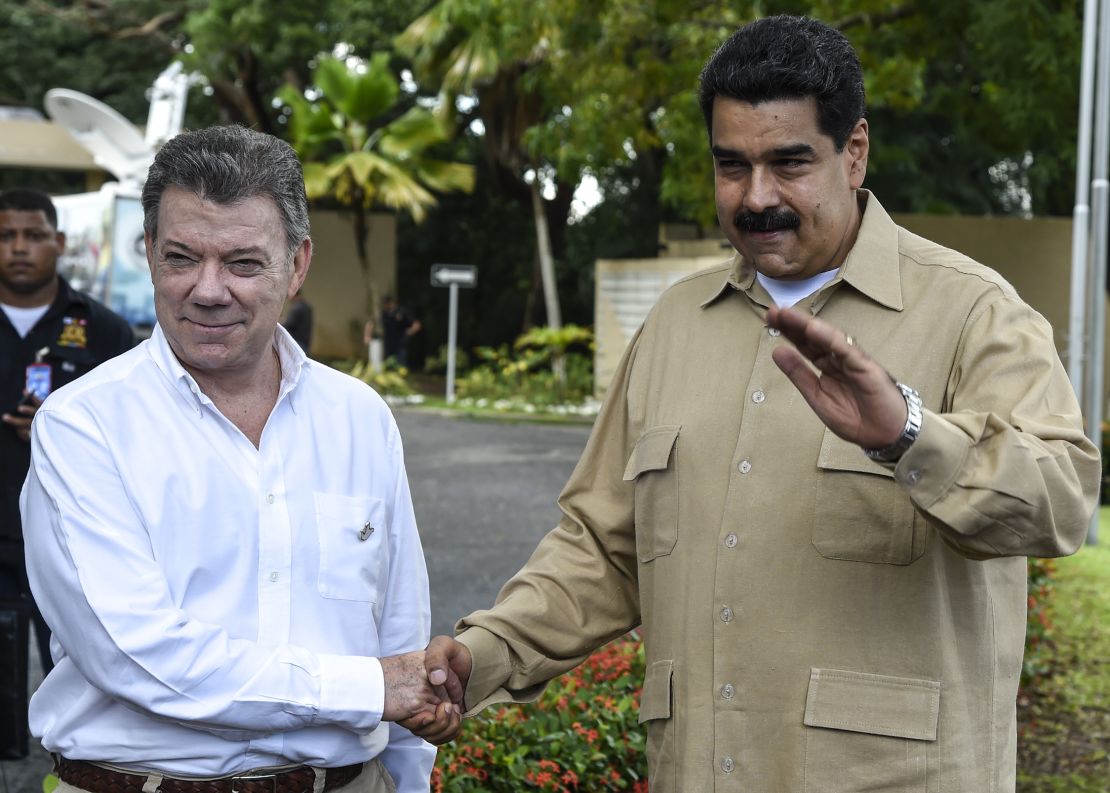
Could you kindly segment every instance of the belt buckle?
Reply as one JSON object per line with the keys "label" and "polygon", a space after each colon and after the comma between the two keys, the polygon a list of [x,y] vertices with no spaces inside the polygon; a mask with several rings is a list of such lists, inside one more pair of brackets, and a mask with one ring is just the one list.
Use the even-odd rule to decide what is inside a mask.
{"label": "belt buckle", "polygon": [[272,793],[277,793],[278,788],[277,783],[277,773],[268,773],[266,774],[242,774],[231,777],[231,793],[240,793],[239,781],[258,781],[269,780],[270,784],[269,788]]}

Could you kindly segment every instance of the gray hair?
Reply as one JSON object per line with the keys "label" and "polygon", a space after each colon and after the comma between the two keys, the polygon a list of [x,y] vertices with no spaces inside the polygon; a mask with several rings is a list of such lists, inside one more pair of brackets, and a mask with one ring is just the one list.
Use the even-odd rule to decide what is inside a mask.
{"label": "gray hair", "polygon": [[308,209],[302,167],[293,149],[281,139],[236,125],[212,127],[180,134],[163,145],[150,168],[142,193],[145,231],[156,241],[159,210],[163,193],[169,187],[177,187],[193,193],[204,200],[225,205],[235,204],[253,197],[264,196],[272,199],[282,218],[289,255],[309,236]]}

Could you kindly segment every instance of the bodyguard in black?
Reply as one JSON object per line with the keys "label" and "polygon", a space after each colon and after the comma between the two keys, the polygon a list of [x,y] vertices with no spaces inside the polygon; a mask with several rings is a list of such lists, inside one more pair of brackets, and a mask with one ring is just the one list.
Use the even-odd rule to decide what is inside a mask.
{"label": "bodyguard in black", "polygon": [[49,632],[31,598],[26,577],[18,497],[28,469],[30,456],[29,431],[31,420],[40,403],[49,393],[135,345],[130,325],[100,303],[70,287],[56,272],[57,259],[65,248],[65,235],[57,231],[57,213],[48,195],[32,190],[12,190],[0,193],[0,422],[0,610],[13,647],[0,650],[6,659],[11,651],[16,655],[0,687],[0,758],[26,754],[26,620],[33,618],[44,672],[52,666],[48,648]]}

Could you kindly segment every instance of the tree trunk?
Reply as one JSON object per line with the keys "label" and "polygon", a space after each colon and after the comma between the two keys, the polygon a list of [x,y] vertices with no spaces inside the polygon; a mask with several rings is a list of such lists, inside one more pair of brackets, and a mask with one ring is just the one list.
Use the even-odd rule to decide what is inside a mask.
{"label": "tree trunk", "polygon": [[366,208],[363,203],[362,192],[358,190],[352,201],[353,223],[357,257],[362,275],[368,313],[367,320],[374,325],[372,336],[380,334],[382,329],[378,327],[379,318],[377,310],[378,300],[372,279],[371,264],[369,257],[369,244],[370,224]]}
{"label": "tree trunk", "polygon": [[548,326],[558,330],[562,327],[560,307],[555,276],[554,257],[551,245],[548,221],[538,171],[531,185],[534,221],[537,241],[537,248],[543,285],[545,306]]}

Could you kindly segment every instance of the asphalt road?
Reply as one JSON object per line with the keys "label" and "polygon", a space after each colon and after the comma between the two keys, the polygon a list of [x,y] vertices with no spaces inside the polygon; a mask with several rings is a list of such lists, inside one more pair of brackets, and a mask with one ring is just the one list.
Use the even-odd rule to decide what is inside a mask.
{"label": "asphalt road", "polygon": [[[580,425],[544,425],[473,420],[401,408],[396,413],[405,448],[406,464],[430,579],[432,610],[432,633],[450,633],[456,620],[474,610],[489,606],[503,583],[525,562],[541,537],[553,528],[559,516],[556,499],[585,444],[589,429]],[[32,753],[26,760],[0,762],[0,793],[37,793],[52,762],[32,738]],[[38,686],[41,674],[32,645],[31,685]]]}
{"label": "asphalt road", "polygon": [[557,497],[583,449],[589,429],[579,425],[541,425],[455,419],[410,411],[398,413],[415,511],[428,565],[432,602],[432,633],[450,633],[456,620],[474,610],[488,607],[503,583],[526,561],[537,543],[558,521]]}

